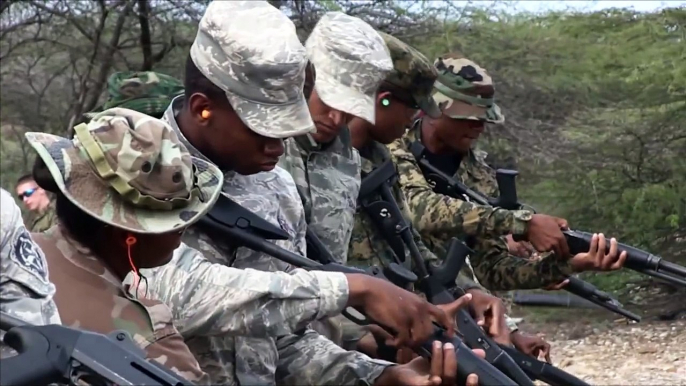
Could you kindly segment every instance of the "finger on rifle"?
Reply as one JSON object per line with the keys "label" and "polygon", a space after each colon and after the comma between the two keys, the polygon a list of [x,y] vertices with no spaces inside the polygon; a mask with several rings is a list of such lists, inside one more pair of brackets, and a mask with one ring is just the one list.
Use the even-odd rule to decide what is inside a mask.
{"label": "finger on rifle", "polygon": [[606,242],[605,235],[601,233],[599,234],[598,235],[598,265],[602,270],[603,264],[604,259],[605,261],[605,256],[607,248],[607,244]]}
{"label": "finger on rifle", "polygon": [[568,223],[566,219],[558,218],[557,217],[557,222],[560,229],[564,230],[568,229]]}
{"label": "finger on rifle", "polygon": [[459,309],[463,308],[468,305],[474,295],[468,293],[460,297],[451,303],[447,304],[446,306],[442,307],[445,312],[454,323],[454,318],[455,318]]}
{"label": "finger on rifle", "polygon": [[610,248],[607,254],[603,253],[604,256],[602,268],[603,270],[607,270],[611,268],[613,262],[619,258],[618,248],[618,244],[615,238],[610,238]]}
{"label": "finger on rifle", "polygon": [[396,360],[398,364],[404,364],[408,363],[413,359],[417,356],[416,355],[411,349],[407,348],[403,347],[405,348],[402,348],[397,351]]}
{"label": "finger on rifle", "polygon": [[549,344],[546,342],[541,354],[544,355],[545,361],[548,363],[552,363],[550,354],[551,348],[550,344]]}
{"label": "finger on rifle", "polygon": [[448,336],[450,337],[454,336],[454,332],[455,324],[454,317],[449,316],[445,311],[435,305],[431,304],[429,306],[429,313],[437,323],[445,328]]}
{"label": "finger on rifle", "polygon": [[627,258],[627,253],[626,251],[622,251],[620,255],[618,260],[611,266],[611,270],[615,270],[619,269],[623,267],[625,262]]}
{"label": "finger on rifle", "polygon": [[387,343],[393,347],[409,346],[411,341],[410,336],[410,330],[412,327],[412,321],[410,315],[398,315],[400,321],[402,322],[398,324],[398,328],[396,330],[397,335]]}
{"label": "finger on rifle", "polygon": [[569,279],[566,279],[561,282],[562,283],[552,284],[550,285],[545,288],[547,290],[553,291],[555,290],[559,290],[566,286],[568,283],[569,285]]}
{"label": "finger on rifle", "polygon": [[503,332],[502,330],[503,308],[501,302],[497,302],[491,307],[492,319],[489,328],[489,335],[496,337],[500,337]]}
{"label": "finger on rifle", "polygon": [[465,386],[479,386],[479,384],[478,375],[474,374],[469,374],[466,381]]}
{"label": "finger on rifle", "polygon": [[[591,239],[591,243],[590,244],[588,253],[592,255],[593,257],[597,259],[598,243],[598,234],[594,233]],[[594,264],[596,263],[595,261]]]}
{"label": "finger on rifle", "polygon": [[443,371],[443,365],[444,359],[443,346],[440,341],[434,341],[432,345],[432,354],[430,370],[430,376],[432,384],[436,384],[437,379],[438,380],[438,384],[442,383],[440,382]]}
{"label": "finger on rifle", "polygon": [[443,345],[443,369],[441,377],[444,385],[454,385],[455,383],[457,372],[457,366],[458,366],[456,357],[455,348],[452,343],[447,343]]}
{"label": "finger on rifle", "polygon": [[[421,344],[427,340],[433,335],[434,331],[433,319],[424,314],[418,315],[413,315],[413,325],[411,331],[410,329],[412,335],[411,338],[413,342],[413,347]],[[434,305],[426,303],[429,305],[429,310],[432,307],[439,308]]]}

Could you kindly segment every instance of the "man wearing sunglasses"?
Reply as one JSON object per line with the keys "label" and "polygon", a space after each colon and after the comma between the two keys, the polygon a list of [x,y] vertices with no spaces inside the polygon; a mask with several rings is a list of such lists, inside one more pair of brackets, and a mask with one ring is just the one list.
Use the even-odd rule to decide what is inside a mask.
{"label": "man wearing sunglasses", "polygon": [[31,175],[27,174],[19,178],[16,185],[16,192],[18,200],[22,202],[24,206],[29,212],[25,220],[25,223],[30,232],[42,232],[48,229],[54,224],[55,216],[54,206],[51,198],[46,191],[39,187]]}

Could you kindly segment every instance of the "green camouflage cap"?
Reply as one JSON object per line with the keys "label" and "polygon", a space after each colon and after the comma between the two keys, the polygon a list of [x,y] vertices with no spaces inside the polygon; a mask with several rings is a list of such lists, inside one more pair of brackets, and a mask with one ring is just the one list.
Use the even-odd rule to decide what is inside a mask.
{"label": "green camouflage cap", "polygon": [[[184,92],[183,82],[173,77],[153,71],[137,72],[128,71],[114,73],[108,79],[108,100],[102,105],[102,110],[118,107],[134,110],[157,118],[161,117],[173,98]],[[86,113],[87,117],[92,118],[97,112]]]}
{"label": "green camouflage cap", "polygon": [[219,196],[223,180],[222,173],[212,164],[191,156],[170,127],[160,120],[129,109],[113,108],[98,114],[87,124],[76,126],[73,140],[45,133],[31,132],[25,134],[28,141],[45,163],[60,189],[68,199],[91,216],[115,227],[138,233],[160,234],[180,230],[195,222],[209,210]]}
{"label": "green camouflage cap", "polygon": [[[402,100],[411,98],[414,103],[424,112],[428,115],[436,118],[442,115],[436,104],[431,97],[434,82],[437,77],[437,73],[434,67],[428,59],[417,50],[396,38],[388,34],[382,32],[378,32],[384,40],[390,52],[391,58],[395,69],[385,78],[386,86],[392,86],[390,91],[397,97]],[[402,98],[404,93],[407,93],[408,98]],[[392,89],[397,88],[397,95]]]}
{"label": "green camouflage cap", "polygon": [[433,99],[441,108],[443,114],[455,119],[477,120],[492,123],[504,123],[504,117],[495,101],[495,90],[492,79],[483,68],[458,54],[450,54],[436,60],[435,65],[438,72],[438,79],[435,83]]}

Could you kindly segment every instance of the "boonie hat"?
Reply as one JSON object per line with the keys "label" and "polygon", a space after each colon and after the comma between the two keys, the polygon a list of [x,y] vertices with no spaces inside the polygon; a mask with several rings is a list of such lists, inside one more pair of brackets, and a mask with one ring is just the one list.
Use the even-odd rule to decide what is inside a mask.
{"label": "boonie hat", "polygon": [[129,109],[113,108],[97,114],[89,123],[75,127],[73,140],[45,133],[31,132],[25,134],[28,141],[44,162],[61,191],[70,201],[90,215],[115,227],[138,233],[159,234],[180,230],[194,223],[210,209],[219,196],[224,177],[215,165],[191,156],[170,127],[160,120]]}

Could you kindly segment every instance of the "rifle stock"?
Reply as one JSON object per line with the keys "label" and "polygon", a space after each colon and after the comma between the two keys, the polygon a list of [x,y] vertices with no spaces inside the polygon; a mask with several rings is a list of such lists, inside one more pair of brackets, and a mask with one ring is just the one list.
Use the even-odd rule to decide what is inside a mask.
{"label": "rifle stock", "polygon": [[[347,273],[355,273],[371,275],[383,279],[387,279],[382,271],[378,269],[371,269],[367,271],[334,263],[322,264],[279,247],[253,232],[248,224],[260,224],[262,233],[281,234],[280,229],[235,203],[231,203],[215,206],[198,224],[211,234],[219,235],[229,238],[245,247],[264,253],[292,265],[310,270],[331,271]],[[485,385],[516,386],[514,382],[486,361],[478,357],[457,337],[449,338],[440,327],[436,326],[433,338],[417,349],[417,353],[430,359],[433,339],[452,343],[455,347],[458,364],[458,380],[464,382],[469,374],[474,373],[479,376],[479,385]],[[346,313],[354,321],[364,324],[370,323],[366,320],[360,321]],[[230,200],[227,196],[221,196],[218,202]],[[239,219],[244,226],[230,223]],[[233,210],[239,211],[240,215],[226,212]]]}
{"label": "rifle stock", "polygon": [[2,359],[0,370],[0,377],[2,384],[31,386],[37,384],[76,383],[79,378],[93,384],[120,385],[158,385],[169,386],[191,385],[191,383],[155,362],[145,360],[145,352],[136,346],[127,333],[123,331],[116,331],[108,335],[78,330],[59,325],[33,326],[4,313],[0,313],[0,329],[7,331],[4,341],[18,352],[17,356]]}

